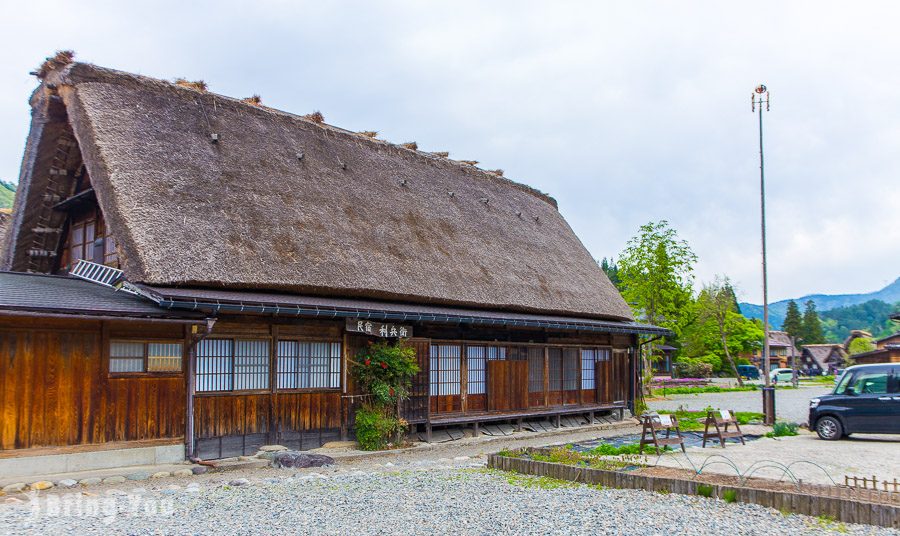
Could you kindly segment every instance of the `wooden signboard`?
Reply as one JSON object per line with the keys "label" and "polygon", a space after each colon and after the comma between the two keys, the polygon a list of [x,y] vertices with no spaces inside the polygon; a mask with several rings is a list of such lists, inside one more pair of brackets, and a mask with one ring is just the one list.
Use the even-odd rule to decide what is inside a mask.
{"label": "wooden signboard", "polygon": [[346,331],[351,332],[360,333],[372,336],[389,338],[408,338],[413,336],[412,326],[398,324],[377,322],[363,319],[346,319]]}

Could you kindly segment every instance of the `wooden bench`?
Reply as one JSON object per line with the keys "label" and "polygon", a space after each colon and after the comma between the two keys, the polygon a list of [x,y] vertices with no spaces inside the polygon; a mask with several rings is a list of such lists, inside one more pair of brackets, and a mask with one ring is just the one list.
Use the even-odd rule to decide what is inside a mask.
{"label": "wooden bench", "polygon": [[[725,443],[728,438],[739,438],[742,444],[746,444],[738,422],[733,410],[718,410],[716,411],[708,411],[704,429],[702,447],[705,448],[707,440],[718,440],[722,448],[725,448]],[[710,426],[714,427],[714,431],[710,432]],[[733,424],[734,430],[728,430]]]}
{"label": "wooden bench", "polygon": [[[646,414],[641,417],[642,427],[642,433],[639,450],[642,454],[645,445],[653,445],[658,456],[660,453],[660,447],[675,445],[680,445],[683,452],[686,452],[683,438],[681,434],[677,419],[674,415],[662,414],[663,415],[651,414]],[[658,437],[663,432],[665,432],[665,437]],[[675,438],[671,435],[674,430]]]}

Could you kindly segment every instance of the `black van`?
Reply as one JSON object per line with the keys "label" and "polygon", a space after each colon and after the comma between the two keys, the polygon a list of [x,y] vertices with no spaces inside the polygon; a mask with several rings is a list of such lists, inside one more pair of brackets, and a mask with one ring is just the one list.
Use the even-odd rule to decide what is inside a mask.
{"label": "black van", "polygon": [[888,434],[900,433],[900,362],[851,366],[845,370],[831,394],[812,399],[810,403],[809,421],[810,429],[814,429],[822,440],[836,440],[853,433],[865,433]]}

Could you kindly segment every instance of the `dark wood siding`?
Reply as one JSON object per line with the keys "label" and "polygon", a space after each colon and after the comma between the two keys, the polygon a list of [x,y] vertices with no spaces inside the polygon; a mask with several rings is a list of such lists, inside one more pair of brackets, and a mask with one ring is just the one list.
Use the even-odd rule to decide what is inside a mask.
{"label": "dark wood siding", "polygon": [[[108,324],[105,329],[99,322],[48,322],[44,328],[39,322],[18,320],[14,322],[6,320],[0,322],[0,433],[0,449],[8,449],[105,443],[106,442],[183,437],[185,393],[183,376],[179,373],[162,376],[142,375],[130,378],[108,379],[104,359],[104,343],[111,328],[118,335],[126,332],[121,324]],[[167,337],[183,338],[183,327],[169,326],[130,327],[131,333],[164,333]]]}

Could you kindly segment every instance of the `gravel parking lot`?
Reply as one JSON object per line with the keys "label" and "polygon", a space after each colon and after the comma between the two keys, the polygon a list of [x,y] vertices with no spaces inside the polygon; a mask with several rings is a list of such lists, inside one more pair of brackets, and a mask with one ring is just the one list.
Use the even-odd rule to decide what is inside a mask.
{"label": "gravel parking lot", "polygon": [[699,534],[821,534],[833,531],[852,534],[898,534],[891,530],[859,525],[846,525],[800,515],[784,515],[773,509],[688,496],[649,493],[641,491],[599,489],[581,485],[555,486],[531,477],[513,476],[473,467],[472,459],[391,466],[368,472],[328,469],[240,480],[220,475],[181,487],[172,484],[155,489],[109,490],[94,498],[75,493],[81,501],[100,501],[103,505],[96,515],[61,515],[66,495],[57,493],[56,510],[44,498],[35,509],[25,505],[0,505],[0,532],[7,534],[250,534],[254,533],[357,534],[441,534],[463,532],[470,534]]}
{"label": "gravel parking lot", "polygon": [[[695,410],[702,410],[708,406],[715,408],[758,412],[762,412],[762,395],[760,391],[735,391],[720,393],[707,393],[691,395],[673,395],[664,400],[649,401],[649,406],[655,410],[675,410],[682,406],[686,409]],[[826,394],[832,390],[832,386],[826,385],[813,385],[811,386],[802,386],[796,389],[776,389],[776,415],[779,420],[804,424],[808,421],[809,399]]]}

